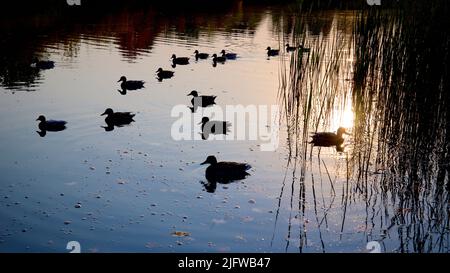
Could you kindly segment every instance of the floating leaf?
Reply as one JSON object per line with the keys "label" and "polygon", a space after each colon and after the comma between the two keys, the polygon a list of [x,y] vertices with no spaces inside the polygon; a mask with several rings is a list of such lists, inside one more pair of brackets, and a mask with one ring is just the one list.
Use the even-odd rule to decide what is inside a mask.
{"label": "floating leaf", "polygon": [[175,231],[170,234],[173,236],[180,237],[184,237],[189,236],[191,235],[187,232],[181,231]]}

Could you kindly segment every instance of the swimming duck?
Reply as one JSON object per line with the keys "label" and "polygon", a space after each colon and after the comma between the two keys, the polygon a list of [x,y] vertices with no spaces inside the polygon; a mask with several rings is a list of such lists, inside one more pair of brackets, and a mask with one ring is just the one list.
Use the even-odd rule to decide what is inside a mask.
{"label": "swimming duck", "polygon": [[236,53],[232,53],[230,52],[226,53],[225,50],[222,50],[221,52],[222,56],[226,58],[227,59],[231,60],[235,60],[237,58],[237,54]]}
{"label": "swimming duck", "polygon": [[105,112],[100,116],[107,115],[105,121],[109,127],[113,126],[122,127],[123,125],[127,125],[134,121],[133,118],[136,115],[129,112],[115,112],[110,108],[109,108],[105,110]]}
{"label": "swimming duck", "polygon": [[291,52],[296,50],[300,47],[296,46],[290,46],[288,42],[286,45],[286,50],[287,52]]}
{"label": "swimming duck", "polygon": [[267,51],[267,55],[270,56],[277,56],[279,53],[279,49],[271,49],[271,47],[267,47],[266,49]]}
{"label": "swimming duck", "polygon": [[171,58],[173,63],[173,64],[178,65],[185,65],[189,64],[189,58],[187,57],[176,57],[176,56],[174,53]]}
{"label": "swimming duck", "polygon": [[217,54],[213,54],[212,56],[213,58],[213,62],[215,63],[219,62],[220,63],[225,63],[226,61],[226,57],[222,56],[217,56]]}
{"label": "swimming duck", "polygon": [[39,129],[43,131],[53,131],[53,132],[65,130],[66,128],[67,121],[57,120],[46,120],[45,116],[41,115],[35,120],[40,122],[38,125]]}
{"label": "swimming duck", "polygon": [[306,48],[302,45],[296,46],[290,46],[288,42],[286,45],[286,50],[287,52],[291,52],[296,50],[298,49],[302,52],[310,52],[310,48]]}
{"label": "swimming duck", "polygon": [[203,117],[200,123],[198,124],[201,124],[201,129],[203,133],[203,135],[205,135],[209,136],[209,134],[227,134],[230,130],[231,123],[227,121],[210,121],[208,117]]}
{"label": "swimming duck", "polygon": [[192,90],[187,96],[193,96],[192,100],[191,98],[191,104],[195,107],[193,108],[200,107],[206,107],[215,104],[215,102],[216,96],[212,96],[204,95],[199,96],[197,91],[196,90]]}
{"label": "swimming duck", "polygon": [[55,64],[53,61],[39,61],[36,57],[31,65],[31,67],[32,67],[43,70],[50,69],[54,68]]}
{"label": "swimming duck", "polygon": [[327,147],[334,146],[339,147],[344,141],[343,137],[341,136],[344,134],[348,134],[345,128],[341,127],[339,127],[336,133],[330,132],[322,132],[314,133],[312,136],[312,140],[313,141],[309,142],[315,146]]}
{"label": "swimming duck", "polygon": [[118,82],[122,82],[121,85],[122,90],[135,90],[140,89],[144,87],[144,81],[138,80],[126,80],[128,79],[124,76],[122,76],[119,80]]}
{"label": "swimming duck", "polygon": [[210,56],[209,55],[208,53],[199,53],[198,49],[197,51],[196,49],[194,52],[196,60],[201,59],[206,59]]}
{"label": "swimming duck", "polygon": [[207,168],[205,172],[206,179],[210,182],[215,183],[213,182],[226,183],[236,180],[240,180],[245,178],[250,174],[246,172],[252,167],[250,165],[245,163],[231,162],[218,162],[215,156],[211,155],[200,165],[211,164]]}
{"label": "swimming duck", "polygon": [[175,72],[174,71],[164,70],[161,68],[160,68],[155,72],[157,72],[157,76],[159,80],[172,78]]}

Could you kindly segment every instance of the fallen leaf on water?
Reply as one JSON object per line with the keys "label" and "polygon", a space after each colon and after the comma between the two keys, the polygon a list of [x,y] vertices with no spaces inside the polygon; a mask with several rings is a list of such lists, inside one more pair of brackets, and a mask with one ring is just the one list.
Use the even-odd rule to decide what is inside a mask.
{"label": "fallen leaf on water", "polygon": [[191,235],[187,232],[179,231],[175,231],[171,233],[172,236],[183,237],[189,236]]}

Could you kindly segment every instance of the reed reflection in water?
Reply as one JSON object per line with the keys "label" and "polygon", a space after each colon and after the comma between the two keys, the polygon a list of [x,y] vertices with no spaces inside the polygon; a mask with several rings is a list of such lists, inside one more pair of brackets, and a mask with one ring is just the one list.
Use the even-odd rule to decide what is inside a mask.
{"label": "reed reflection in water", "polygon": [[[297,18],[292,35],[297,44],[306,44],[312,48],[309,54],[295,53],[281,71],[280,100],[283,104],[289,144],[289,161],[287,167],[292,173],[287,172],[279,198],[290,198],[292,211],[301,223],[307,222],[308,206],[312,201],[315,218],[319,231],[322,250],[326,251],[327,242],[322,233],[329,233],[327,221],[329,213],[337,208],[341,211],[340,239],[345,240],[351,221],[349,212],[364,204],[360,209],[364,211],[365,218],[358,227],[368,242],[374,240],[381,243],[385,252],[449,252],[449,156],[450,152],[449,131],[448,53],[450,37],[447,30],[441,28],[445,24],[448,5],[444,1],[436,0],[429,3],[403,3],[391,10],[371,9],[329,17],[330,32],[313,36],[307,16]],[[352,135],[345,150],[336,154],[337,165],[330,171],[330,165],[320,158],[325,149],[314,150],[307,143],[312,132],[330,129],[334,130],[340,126],[351,127]],[[307,244],[306,224],[302,224],[298,234],[300,242],[299,251]],[[290,194],[284,192],[288,179],[292,179]],[[323,183],[329,183],[328,192],[323,193]],[[315,18],[326,18],[324,13],[310,17]],[[291,235],[291,224],[287,233]],[[391,237],[397,237],[394,244]]]}

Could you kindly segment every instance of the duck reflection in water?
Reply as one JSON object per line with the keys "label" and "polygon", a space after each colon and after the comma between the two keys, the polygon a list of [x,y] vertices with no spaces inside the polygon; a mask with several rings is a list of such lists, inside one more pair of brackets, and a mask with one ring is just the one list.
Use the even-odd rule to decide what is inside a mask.
{"label": "duck reflection in water", "polygon": [[40,122],[38,125],[38,129],[39,127],[40,131],[36,131],[40,136],[41,137],[47,136],[46,135],[47,131],[54,132],[62,131],[66,129],[66,125],[67,123],[66,121],[58,120],[46,120],[45,116],[41,115],[35,120]]}
{"label": "duck reflection in water", "polygon": [[220,135],[221,134],[226,135],[230,130],[231,123],[227,121],[216,121],[212,120],[212,121],[207,117],[203,117],[201,122],[198,124],[201,124],[202,138],[203,140],[207,140],[209,138],[210,134],[216,135]]}
{"label": "duck reflection in water", "polygon": [[105,129],[105,131],[110,131],[114,130],[114,127],[123,127],[123,126],[131,124],[135,120],[132,118],[136,115],[129,112],[115,112],[110,108],[109,108],[105,110],[105,112],[100,116],[107,115],[105,119],[107,126],[103,126],[101,127]]}
{"label": "duck reflection in water", "polygon": [[204,95],[198,95],[198,93],[196,90],[192,90],[187,96],[193,96],[193,98],[191,100],[192,107],[187,106],[191,109],[192,114],[193,113],[195,113],[197,111],[198,107],[208,107],[216,104],[215,102],[216,96]]}
{"label": "duck reflection in water", "polygon": [[205,172],[205,177],[207,181],[202,183],[206,191],[211,193],[215,192],[217,187],[217,183],[223,184],[227,184],[236,181],[245,179],[246,177],[250,175],[247,171],[252,167],[248,164],[244,163],[232,162],[217,162],[216,157],[211,155],[207,157],[207,158],[201,165],[209,164]]}
{"label": "duck reflection in water", "polygon": [[313,146],[326,147],[330,147],[335,146],[337,152],[342,152],[344,151],[344,147],[342,145],[344,141],[343,134],[345,134],[349,135],[349,133],[347,133],[346,129],[342,127],[339,127],[336,133],[330,132],[320,132],[314,133],[311,137],[313,138],[312,139],[309,143],[313,144]]}

